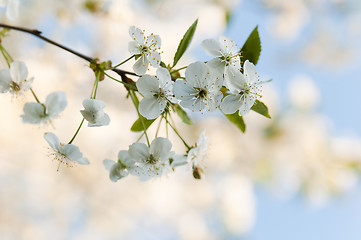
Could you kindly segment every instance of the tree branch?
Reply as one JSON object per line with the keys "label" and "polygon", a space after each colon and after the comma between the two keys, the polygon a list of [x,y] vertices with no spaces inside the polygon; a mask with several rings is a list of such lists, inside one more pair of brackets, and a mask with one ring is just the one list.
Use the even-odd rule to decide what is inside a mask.
{"label": "tree branch", "polygon": [[[58,47],[79,57],[89,62],[90,62],[95,59],[93,58],[85,55],[69,48],[52,40],[41,35],[42,33],[41,31],[34,29],[30,29],[21,27],[13,26],[1,23],[0,22],[0,27],[1,27],[18,31],[27,33],[37,37],[41,39],[46,42]],[[126,74],[134,76],[139,76],[133,72],[130,72],[119,69],[111,69],[118,74],[122,77],[122,80],[124,78]]]}

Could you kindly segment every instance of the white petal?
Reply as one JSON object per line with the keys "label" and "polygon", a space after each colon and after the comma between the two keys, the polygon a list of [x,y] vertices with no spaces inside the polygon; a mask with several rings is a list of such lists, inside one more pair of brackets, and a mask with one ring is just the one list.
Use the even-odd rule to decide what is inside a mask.
{"label": "white petal", "polygon": [[258,76],[256,70],[256,69],[253,63],[252,63],[247,60],[246,60],[244,64],[244,72],[245,78],[248,84],[250,85],[256,83],[258,80]]}
{"label": "white petal", "polygon": [[79,164],[84,165],[88,165],[90,163],[88,159],[83,157],[80,158],[76,160]]}
{"label": "white petal", "polygon": [[56,117],[57,116],[66,108],[67,104],[66,96],[65,92],[53,92],[47,96],[44,104],[45,104],[47,112],[50,118]]}
{"label": "white petal", "polygon": [[187,68],[185,74],[186,80],[189,85],[199,88],[203,86],[202,82],[204,81],[203,77],[209,70],[207,66],[202,62],[197,62],[190,64]]}
{"label": "white petal", "polygon": [[18,17],[19,5],[19,1],[17,0],[11,0],[9,1],[8,2],[6,13],[6,15],[10,20],[14,21]]}
{"label": "white petal", "polygon": [[235,94],[240,92],[242,90],[247,88],[247,84],[243,74],[236,68],[232,67],[227,67],[225,71],[224,78],[225,84],[228,89],[233,93]]}
{"label": "white petal", "polygon": [[225,67],[225,62],[222,62],[219,58],[215,58],[211,60],[209,61],[208,61],[206,65],[210,68],[214,70],[219,72],[219,73],[223,75]]}
{"label": "white petal", "polygon": [[197,100],[193,101],[192,105],[188,107],[190,109],[194,111],[202,111],[206,106],[204,101],[200,99],[195,99]]}
{"label": "white petal", "polygon": [[160,91],[159,87],[159,83],[156,77],[148,75],[142,75],[144,76],[140,77],[136,83],[137,88],[140,93],[145,97],[153,97],[155,93],[159,93]]}
{"label": "white petal", "polygon": [[24,79],[24,82],[23,80],[21,84],[21,88],[23,91],[27,91],[29,90],[34,79],[35,78],[29,78],[31,79],[26,80],[28,79]]}
{"label": "white petal", "polygon": [[179,154],[174,156],[173,155],[173,160],[171,164],[171,167],[175,168],[176,167],[182,166],[188,164],[188,163],[187,159],[185,155],[181,155]]}
{"label": "white petal", "polygon": [[106,170],[109,171],[110,171],[111,168],[116,162],[112,160],[106,159],[104,160],[103,161],[103,165],[104,165]]}
{"label": "white petal", "polygon": [[32,103],[26,103],[23,108],[24,114],[21,116],[24,123],[38,124],[39,123],[44,120],[44,110],[43,106],[39,103],[35,102],[30,102]]}
{"label": "white petal", "polygon": [[132,159],[129,155],[128,151],[124,150],[120,150],[122,151],[119,151],[118,155],[118,159],[122,164],[126,166],[127,169],[133,168],[135,165],[135,163],[134,159]]}
{"label": "white petal", "polygon": [[110,121],[110,119],[109,115],[103,112],[102,113],[102,114],[95,119],[97,120],[93,123],[90,122],[88,123],[88,127],[97,127],[109,125]]}
{"label": "white petal", "polygon": [[82,101],[84,102],[82,103],[86,111],[95,111],[93,112],[99,111],[105,108],[105,104],[102,100],[94,99],[86,99]]}
{"label": "white petal", "polygon": [[161,57],[159,53],[157,52],[151,52],[149,56],[148,55],[148,59],[149,61],[151,66],[156,68],[160,67]]}
{"label": "white petal", "polygon": [[148,119],[154,119],[158,117],[163,111],[165,106],[164,104],[161,105],[159,101],[158,101],[156,97],[145,97],[140,101],[139,106],[139,112],[140,114]]}
{"label": "white petal", "polygon": [[131,53],[129,54],[136,55],[141,54],[140,46],[139,43],[136,42],[136,41],[133,41],[129,42],[128,47],[128,51]]}
{"label": "white petal", "polygon": [[255,101],[255,98],[249,94],[248,94],[244,96],[243,102],[241,102],[242,104],[239,109],[239,115],[242,116],[243,116],[249,112]]}
{"label": "white petal", "polygon": [[109,179],[110,177],[111,181],[115,182],[125,177],[129,174],[127,170],[122,167],[121,164],[117,163],[115,163],[112,167],[109,174]]}
{"label": "white petal", "polygon": [[50,146],[52,148],[55,150],[58,150],[60,146],[60,142],[58,137],[54,134],[50,132],[46,132],[45,134],[44,132],[44,137],[47,142]]}
{"label": "white petal", "polygon": [[12,79],[10,73],[11,72],[7,69],[3,69],[1,70],[0,71],[0,91],[1,93],[5,93],[9,91],[10,87],[11,82],[12,84]]}
{"label": "white petal", "polygon": [[138,28],[134,26],[131,26],[129,29],[129,33],[131,38],[140,44],[144,44],[145,39],[144,32]]}
{"label": "white petal", "polygon": [[237,54],[238,48],[237,50],[237,46],[233,41],[233,40],[229,38],[224,36],[220,36],[219,39],[219,41],[221,45],[224,50],[224,52],[231,53],[232,55]]}
{"label": "white petal", "polygon": [[62,145],[60,151],[65,155],[71,160],[76,161],[81,158],[82,158],[82,153],[80,151],[79,147],[72,144],[67,144],[63,146]]}
{"label": "white petal", "polygon": [[147,58],[146,59],[145,55],[141,55],[143,56],[139,57],[135,64],[133,65],[133,69],[136,74],[139,75],[144,75],[146,72],[148,68],[149,62]]}
{"label": "white petal", "polygon": [[164,138],[158,137],[153,140],[150,146],[150,153],[153,154],[154,157],[163,160],[167,160],[165,159],[169,158],[170,151],[172,147],[172,145],[170,141],[166,138]]}
{"label": "white petal", "polygon": [[219,91],[216,95],[212,94],[209,98],[207,102],[206,108],[208,112],[209,110],[210,112],[216,110],[219,105],[220,105],[222,97],[223,97],[223,94]]}
{"label": "white petal", "polygon": [[13,81],[19,84],[27,78],[28,72],[27,68],[24,62],[16,61],[15,61],[10,64],[10,74],[12,78]]}
{"label": "white petal", "polygon": [[202,40],[201,46],[209,56],[212,56],[217,57],[222,56],[221,45],[220,47],[219,41],[218,41],[214,39],[207,39],[203,41]]}
{"label": "white petal", "polygon": [[236,112],[240,107],[241,105],[240,96],[239,94],[235,95],[231,94],[231,95],[226,96],[221,103],[221,105],[220,106],[223,112],[223,113],[228,114],[232,114]]}
{"label": "white petal", "polygon": [[153,34],[149,35],[147,42],[147,46],[153,45],[149,48],[156,50],[160,48],[161,46],[161,39],[159,35],[156,35]]}
{"label": "white petal", "polygon": [[176,98],[180,100],[192,100],[196,93],[196,90],[193,88],[187,85],[186,81],[182,80],[178,80],[174,83],[173,88],[173,92]]}
{"label": "white petal", "polygon": [[150,154],[149,153],[149,149],[145,144],[141,143],[133,143],[133,144],[129,146],[129,150],[128,152],[130,157],[134,159],[137,162],[142,162],[148,158]]}
{"label": "white petal", "polygon": [[162,86],[168,85],[171,84],[172,80],[171,82],[171,77],[169,71],[165,68],[162,67],[157,69],[156,74],[159,80],[159,85]]}

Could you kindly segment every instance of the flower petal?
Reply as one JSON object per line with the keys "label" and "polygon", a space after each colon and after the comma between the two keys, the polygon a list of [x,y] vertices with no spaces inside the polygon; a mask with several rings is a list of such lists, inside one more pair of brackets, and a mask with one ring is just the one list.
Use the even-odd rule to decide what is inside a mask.
{"label": "flower petal", "polygon": [[244,75],[236,68],[232,67],[228,66],[230,67],[226,67],[224,77],[225,84],[228,89],[234,94],[241,92],[241,90],[247,89],[247,84]]}
{"label": "flower petal", "polygon": [[244,64],[244,73],[247,84],[250,85],[255,83],[258,82],[258,76],[256,70],[256,69],[253,63],[249,62],[249,60],[246,60]]}
{"label": "flower petal", "polygon": [[204,81],[203,77],[209,70],[209,68],[202,62],[196,62],[191,64],[186,68],[185,75],[187,83],[193,87],[201,88],[204,84],[201,83]]}
{"label": "flower petal", "polygon": [[219,58],[216,58],[212,59],[206,63],[207,66],[212,69],[219,72],[219,73],[223,75],[225,68],[225,62],[222,62]]}
{"label": "flower petal", "polygon": [[239,115],[242,116],[243,116],[249,112],[255,101],[255,98],[249,94],[246,94],[244,97],[243,102],[241,102],[242,105],[240,106],[239,111]]}
{"label": "flower petal", "polygon": [[116,162],[112,160],[106,159],[104,161],[103,159],[103,164],[106,170],[109,171],[110,171],[110,170],[112,167]]}
{"label": "flower petal", "polygon": [[151,66],[155,68],[159,68],[160,67],[161,57],[159,53],[159,52],[154,51],[149,54],[148,59],[149,61]]}
{"label": "flower petal", "polygon": [[206,39],[202,41],[201,46],[209,56],[217,57],[222,56],[222,52],[221,47],[219,41],[218,41],[214,39]]}
{"label": "flower petal", "polygon": [[27,78],[28,72],[27,68],[24,62],[16,61],[15,61],[10,64],[10,74],[12,78],[13,81],[19,84]]}
{"label": "flower petal", "polygon": [[129,174],[127,170],[123,168],[121,164],[117,163],[115,163],[111,168],[109,173],[109,177],[111,180],[111,181],[115,182],[125,177]]}
{"label": "flower petal", "polygon": [[129,151],[128,149],[129,156],[135,160],[137,162],[142,162],[146,160],[149,156],[149,149],[145,144],[141,143],[133,143],[133,144],[129,146]]}
{"label": "flower petal", "polygon": [[168,159],[169,157],[170,151],[172,147],[172,143],[166,138],[158,137],[153,140],[150,146],[150,154],[151,154],[156,158],[160,159],[163,161]]}
{"label": "flower petal", "polygon": [[11,82],[12,84],[12,79],[10,73],[11,72],[7,69],[3,69],[1,70],[0,71],[0,91],[1,93],[5,93],[9,91],[10,87]]}
{"label": "flower petal", "polygon": [[221,105],[220,106],[223,112],[223,113],[228,114],[232,114],[236,112],[241,106],[242,104],[240,98],[241,96],[238,94],[235,95],[233,94],[226,96],[221,103]]}
{"label": "flower petal", "polygon": [[161,39],[159,35],[156,35],[153,34],[149,35],[149,36],[147,40],[147,46],[151,46],[150,48],[154,50],[156,50],[160,48],[161,46]]}
{"label": "flower petal", "polygon": [[140,29],[134,26],[130,26],[129,31],[129,33],[130,37],[138,43],[140,44],[144,44],[145,39],[144,32]]}
{"label": "flower petal", "polygon": [[146,72],[148,68],[149,62],[145,55],[141,55],[143,56],[139,57],[135,64],[133,65],[133,69],[136,74],[140,75],[144,75]]}
{"label": "flower petal", "polygon": [[219,41],[224,52],[229,53],[233,55],[237,54],[238,48],[237,50],[237,46],[233,41],[233,40],[229,38],[224,36],[220,36],[219,39]]}
{"label": "flower petal", "polygon": [[173,92],[176,98],[180,100],[184,100],[188,99],[188,100],[193,98],[194,94],[196,94],[196,90],[193,88],[187,85],[187,82],[183,80],[177,80],[174,84],[173,88]]}
{"label": "flower petal", "polygon": [[90,163],[88,159],[83,157],[78,159],[75,161],[82,165],[88,165]]}
{"label": "flower petal", "polygon": [[165,86],[171,84],[172,80],[171,82],[171,77],[169,71],[165,68],[161,67],[157,69],[156,74],[158,78],[159,82],[160,87],[161,86]]}
{"label": "flower petal", "polygon": [[145,97],[140,101],[139,106],[139,112],[140,114],[148,119],[154,119],[158,117],[163,111],[165,107],[165,104],[160,104],[160,103],[156,97]]}
{"label": "flower petal", "polygon": [[137,88],[140,93],[145,97],[153,97],[155,93],[159,93],[160,91],[159,87],[159,83],[156,77],[148,75],[142,75],[144,76],[140,77],[136,83]]}
{"label": "flower petal", "polygon": [[52,148],[55,150],[58,150],[60,146],[60,142],[58,137],[54,134],[50,132],[45,132],[44,135],[44,137],[47,142],[50,146]]}
{"label": "flower petal", "polygon": [[83,100],[83,103],[82,103],[86,111],[94,111],[94,112],[98,111],[103,110],[106,105],[105,104],[102,100],[94,99],[87,99]]}
{"label": "flower petal", "polygon": [[46,107],[47,112],[50,118],[56,117],[57,116],[65,109],[67,105],[67,101],[65,92],[53,92],[47,96],[44,104]]}
{"label": "flower petal", "polygon": [[25,114],[21,115],[23,123],[38,124],[45,119],[44,110],[43,106],[39,103],[35,102],[29,102],[31,103],[26,103],[23,108],[24,113]]}
{"label": "flower petal", "polygon": [[136,55],[141,54],[140,46],[138,42],[134,41],[132,41],[128,43],[128,51],[131,53],[129,54]]}

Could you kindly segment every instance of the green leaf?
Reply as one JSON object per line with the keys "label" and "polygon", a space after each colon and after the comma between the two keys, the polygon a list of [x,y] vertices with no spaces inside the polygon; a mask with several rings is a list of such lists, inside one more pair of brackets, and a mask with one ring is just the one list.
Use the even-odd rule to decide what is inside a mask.
{"label": "green leaf", "polygon": [[262,102],[258,100],[256,100],[255,104],[251,107],[251,111],[252,110],[266,117],[271,119],[271,116],[269,114],[268,107]]}
{"label": "green leaf", "polygon": [[[145,124],[146,131],[156,119],[153,119],[149,120],[142,116],[139,117],[134,123],[131,128],[131,131],[135,132],[139,132],[144,131],[144,129],[143,124],[144,122],[144,126]],[[133,94],[135,106],[137,109],[139,105],[139,100],[134,91]],[[143,121],[143,123],[141,122]]]}
{"label": "green leaf", "polygon": [[239,111],[234,112],[236,113],[230,114],[223,114],[233,123],[244,133],[246,130],[246,126],[242,116],[239,116]]}
{"label": "green leaf", "polygon": [[179,117],[181,118],[184,123],[190,125],[192,124],[191,120],[185,111],[178,105],[178,104],[174,106],[174,108]]}
{"label": "green leaf", "polygon": [[[136,132],[140,132],[144,131],[144,128],[142,122],[140,118],[138,118],[134,123],[131,128],[131,131]],[[149,120],[143,117],[142,116],[144,124],[146,128],[147,130],[156,119]]]}
{"label": "green leaf", "polygon": [[184,35],[178,46],[177,51],[175,54],[173,63],[173,67],[175,66],[186,50],[191,42],[197,26],[198,20],[198,18],[188,29]]}
{"label": "green leaf", "polygon": [[249,36],[242,48],[241,51],[241,56],[240,58],[242,63],[243,63],[247,60],[248,60],[254,64],[255,65],[256,65],[259,59],[261,51],[261,43],[258,31],[258,26],[255,27],[255,28]]}

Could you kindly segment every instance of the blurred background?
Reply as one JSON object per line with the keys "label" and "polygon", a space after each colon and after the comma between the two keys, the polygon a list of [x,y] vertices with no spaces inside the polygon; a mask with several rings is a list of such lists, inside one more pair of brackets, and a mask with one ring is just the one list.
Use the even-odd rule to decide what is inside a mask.
{"label": "blurred background", "polygon": [[[140,135],[129,131],[137,116],[126,94],[124,87],[108,79],[100,84],[97,97],[106,102],[106,112],[111,116],[111,125],[100,128],[83,128],[74,142],[91,162],[89,166],[63,167],[57,172],[57,163],[48,156],[49,150],[42,134],[47,131],[53,132],[66,143],[74,133],[81,119],[82,100],[90,95],[94,77],[86,62],[58,48],[51,46],[32,36],[14,31],[2,43],[14,58],[25,62],[34,81],[33,87],[42,102],[51,91],[65,91],[68,98],[68,106],[59,119],[53,121],[55,127],[23,124],[20,117],[24,103],[33,100],[30,94],[13,98],[9,93],[0,95],[2,112],[0,120],[0,239],[268,239],[336,239],[361,239],[361,190],[359,184],[361,164],[361,143],[360,82],[361,2],[357,0],[182,0],[66,0],[60,1],[24,0],[19,3],[19,16],[13,22],[5,17],[6,8],[1,8],[1,22],[41,30],[45,36],[90,56],[111,60],[116,64],[129,57],[127,46],[129,41],[128,28],[133,25],[162,37],[162,61],[171,63],[178,44],[186,29],[199,17],[199,23],[192,44],[177,66],[182,67],[194,61],[210,59],[199,46],[202,40],[225,35],[233,39],[240,48],[257,24],[263,46],[257,69],[262,80],[274,79],[264,86],[262,101],[268,105],[272,120],[252,112],[246,116],[247,132],[243,134],[219,113],[191,115],[194,124],[190,127],[176,120],[177,126],[188,141],[194,144],[204,127],[210,143],[206,163],[205,178],[200,181],[193,179],[191,172],[185,168],[176,170],[175,174],[146,182],[130,176],[116,183],[111,182],[101,161],[106,158],[115,160],[119,150],[126,150]],[[170,138],[177,153],[185,150],[180,141],[171,133]],[[123,69],[131,70],[133,62],[128,62]],[[2,67],[6,67],[5,61],[1,60]]]}

